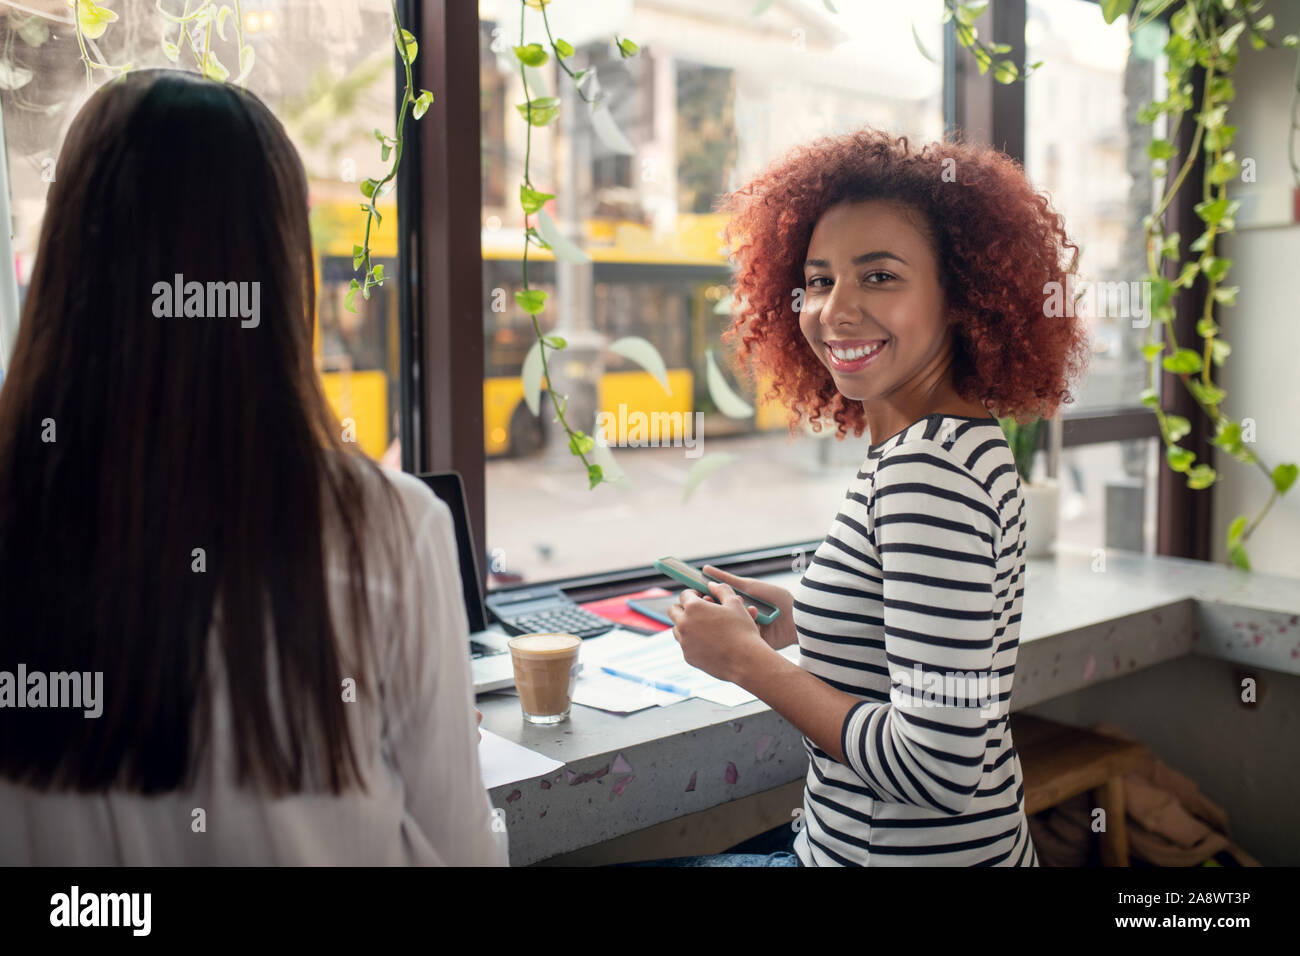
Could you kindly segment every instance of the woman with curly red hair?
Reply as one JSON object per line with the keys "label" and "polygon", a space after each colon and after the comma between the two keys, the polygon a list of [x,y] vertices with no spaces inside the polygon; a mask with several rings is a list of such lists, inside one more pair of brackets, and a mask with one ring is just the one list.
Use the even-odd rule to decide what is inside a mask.
{"label": "woman with curly red hair", "polygon": [[[905,138],[865,129],[798,147],[723,201],[732,217],[724,235],[734,252],[736,319],[727,336],[741,338],[740,356],[772,380],[770,393],[791,408],[791,423],[836,424],[837,439],[869,429],[872,442],[827,533],[793,594],[769,582],[737,577],[712,567],[714,601],[685,590],[670,614],[687,662],[750,690],[802,731],[810,762],[792,856],[694,858],[677,862],[779,865],[1038,865],[1024,810],[1023,773],[1007,726],[1024,590],[1024,508],[1018,472],[996,415],[1024,420],[1053,415],[1088,360],[1088,335],[1081,321],[1045,306],[1070,285],[1078,251],[1045,198],[1034,190],[1015,161],[992,149],[950,141],[912,149]],[[781,615],[760,629],[732,585],[781,607]],[[798,641],[798,666],[776,651]]]}

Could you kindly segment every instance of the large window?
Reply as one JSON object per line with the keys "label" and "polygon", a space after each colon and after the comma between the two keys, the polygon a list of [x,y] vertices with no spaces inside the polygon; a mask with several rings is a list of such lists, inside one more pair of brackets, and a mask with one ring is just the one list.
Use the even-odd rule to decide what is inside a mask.
{"label": "large window", "polygon": [[[244,40],[255,51],[245,85],[270,106],[283,123],[303,159],[309,180],[311,220],[319,281],[316,345],[325,391],[351,437],[372,457],[382,457],[398,435],[400,352],[395,280],[373,290],[368,301],[357,295],[355,315],[343,303],[352,277],[352,249],[365,232],[358,183],[385,175],[374,128],[392,135],[396,98],[388,0],[256,0],[242,4]],[[21,298],[31,273],[50,176],[76,174],[56,169],[55,161],[70,121],[90,93],[69,9],[63,2],[0,6],[0,95],[10,179],[15,258]],[[119,0],[108,4],[119,18],[87,46],[95,62],[150,67],[195,68],[189,49],[182,49],[176,64],[164,52],[163,42],[177,42],[180,28],[159,10],[178,16],[201,7],[195,0]],[[370,233],[372,254],[390,276],[396,276],[395,192],[378,202],[384,223]],[[210,34],[211,49],[233,77],[239,72],[235,24],[227,20]],[[91,82],[97,87],[111,74],[95,69]]]}
{"label": "large window", "polygon": [[[762,5],[750,0],[719,0],[706,4],[666,0],[565,0],[547,6],[552,34],[574,45],[571,70],[593,67],[625,149],[594,127],[587,110],[552,60],[540,69],[532,94],[561,96],[561,122],[532,130],[529,165],[534,186],[557,196],[544,208],[593,260],[589,265],[561,262],[534,246],[528,250],[529,285],[549,293],[541,328],[563,336],[570,347],[552,356],[552,385],[568,397],[573,427],[593,433],[597,413],[678,415],[684,431],[677,446],[608,448],[625,481],[588,490],[581,464],[570,455],[548,399],[537,417],[527,407],[519,371],[534,337],[531,321],[514,302],[520,287],[523,218],[518,202],[527,130],[515,107],[525,96],[513,47],[520,42],[520,6],[512,0],[480,0],[485,368],[486,539],[495,584],[552,579],[640,566],[669,553],[691,558],[815,540],[823,536],[870,437],[840,443],[808,432],[789,437],[785,411],[760,401],[756,384],[738,378],[719,336],[728,323],[730,266],[719,247],[724,218],[713,211],[717,200],[790,146],[869,123],[926,140],[943,134],[942,67],[920,55],[912,28],[936,59],[943,48],[939,2],[899,4],[882,0],[837,4],[833,15],[820,0]],[[669,389],[609,346],[630,336],[648,339],[664,359]],[[753,414],[738,415],[709,385],[709,357]],[[701,460],[724,462],[683,500],[688,477]],[[541,16],[529,8],[525,41],[547,43]],[[624,60],[611,42],[615,33],[639,43],[639,55]],[[699,414],[699,445],[685,445]]]}
{"label": "large window", "polygon": [[[1136,120],[1140,106],[1158,97],[1157,83],[1164,69],[1159,43],[1148,42],[1161,28],[1157,22],[1135,45],[1124,17],[1107,26],[1097,3],[1086,0],[1028,0],[1025,35],[1028,61],[1044,63],[1026,82],[1025,170],[1034,184],[1047,191],[1080,250],[1080,307],[1093,336],[1092,364],[1071,405],[1062,409],[1064,417],[1137,407],[1139,394],[1149,381],[1149,368],[1140,350],[1147,336],[1142,285],[1146,264],[1142,218],[1153,208],[1153,185],[1146,152],[1153,131]],[[1108,546],[1150,551],[1154,547],[1157,440],[1143,438],[1066,448],[1060,467],[1060,539],[1063,544],[1091,548]],[[1040,454],[1039,475],[1046,462]]]}

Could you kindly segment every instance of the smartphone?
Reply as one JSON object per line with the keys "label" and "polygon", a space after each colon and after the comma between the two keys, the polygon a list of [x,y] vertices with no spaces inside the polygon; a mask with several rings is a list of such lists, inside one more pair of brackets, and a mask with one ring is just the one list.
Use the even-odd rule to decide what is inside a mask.
{"label": "smartphone", "polygon": [[626,600],[627,607],[640,614],[655,621],[665,624],[671,627],[674,622],[667,612],[668,607],[678,602],[678,596],[674,594],[669,596]]}
{"label": "smartphone", "polygon": [[[674,557],[664,557],[655,562],[656,569],[683,584],[706,596],[712,596],[708,586],[710,582],[718,579],[709,577],[700,570]],[[740,596],[746,604],[754,606],[757,610],[757,623],[765,625],[774,620],[780,613],[780,609],[771,604],[733,587],[736,594]]]}

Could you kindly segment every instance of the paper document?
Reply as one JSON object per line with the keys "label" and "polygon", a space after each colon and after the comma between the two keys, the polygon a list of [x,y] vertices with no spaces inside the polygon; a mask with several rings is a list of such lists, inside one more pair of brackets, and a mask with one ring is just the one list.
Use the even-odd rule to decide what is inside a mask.
{"label": "paper document", "polygon": [[564,766],[564,762],[530,750],[482,728],[478,751],[484,788],[489,789],[541,776]]}

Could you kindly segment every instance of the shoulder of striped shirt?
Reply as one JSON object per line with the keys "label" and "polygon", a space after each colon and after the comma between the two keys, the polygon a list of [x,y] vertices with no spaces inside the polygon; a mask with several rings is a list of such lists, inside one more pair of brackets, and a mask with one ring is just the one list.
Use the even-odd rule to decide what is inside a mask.
{"label": "shoulder of striped shirt", "polygon": [[[942,458],[969,477],[972,483],[979,488],[992,513],[998,517],[995,523],[998,533],[995,543],[996,548],[1001,532],[1001,510],[985,482],[969,467],[953,453],[951,445],[962,439],[956,437],[953,442],[946,444],[925,436],[924,426],[913,436],[903,432],[892,446],[884,450],[871,475],[872,493],[871,498],[874,502],[874,488],[877,474],[889,458],[901,448],[913,453],[922,450]],[[961,437],[969,433],[969,428]]]}

